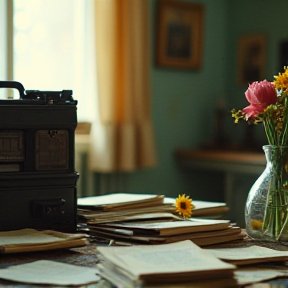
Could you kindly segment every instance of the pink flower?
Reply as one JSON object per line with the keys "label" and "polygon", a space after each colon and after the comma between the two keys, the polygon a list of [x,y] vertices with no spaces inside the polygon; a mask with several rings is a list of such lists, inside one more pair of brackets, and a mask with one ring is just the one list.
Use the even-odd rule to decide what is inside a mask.
{"label": "pink flower", "polygon": [[245,107],[242,111],[242,113],[246,115],[246,120],[250,119],[249,118],[258,116],[258,114],[264,112],[264,111],[269,105],[274,104],[276,103],[277,99],[277,94],[274,85],[270,82],[266,80],[262,81],[259,81],[261,82],[256,81],[249,85],[248,89],[245,93],[246,98],[250,104],[250,106]]}

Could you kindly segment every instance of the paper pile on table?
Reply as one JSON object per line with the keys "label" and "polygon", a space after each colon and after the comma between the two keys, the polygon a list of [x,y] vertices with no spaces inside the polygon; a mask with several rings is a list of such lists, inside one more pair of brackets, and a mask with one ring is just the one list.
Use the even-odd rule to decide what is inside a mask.
{"label": "paper pile on table", "polygon": [[73,234],[71,233],[64,233],[56,231],[50,230],[39,231],[34,229],[22,229],[20,230],[8,231],[0,232],[0,253],[11,253],[26,252],[50,250],[66,248],[72,248],[86,245],[88,242],[88,234],[78,233]]}
{"label": "paper pile on table", "polygon": [[199,247],[191,241],[187,240],[175,243],[149,246],[145,245],[125,247],[97,247],[98,255],[100,262],[97,267],[101,276],[111,282],[118,287],[140,287],[140,285],[158,284],[187,283],[191,282],[199,285],[196,287],[202,287],[201,284],[209,279],[209,287],[217,287],[212,284],[221,281],[223,287],[235,287],[236,281],[233,277],[233,272],[237,266],[223,262]]}
{"label": "paper pile on table", "polygon": [[[159,244],[170,243],[189,239],[201,246],[205,246],[219,243],[243,240],[244,236],[241,229],[231,224],[229,220],[202,219],[202,218],[193,217],[197,210],[197,201],[193,201],[194,207],[191,220],[184,220],[175,214],[175,210],[174,201],[162,195],[141,194],[119,193],[83,198],[78,198],[78,216],[83,219],[87,225],[90,234],[99,238],[116,241],[128,244]],[[205,207],[205,201],[199,201],[199,210],[201,215],[205,215],[203,211],[207,210],[210,217],[213,210],[218,215],[220,211],[226,211],[226,205],[222,203],[213,204],[209,201]]]}

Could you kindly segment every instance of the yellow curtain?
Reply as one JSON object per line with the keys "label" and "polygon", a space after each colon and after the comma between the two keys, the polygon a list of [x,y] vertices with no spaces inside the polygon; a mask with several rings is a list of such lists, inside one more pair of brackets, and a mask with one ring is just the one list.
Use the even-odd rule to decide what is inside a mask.
{"label": "yellow curtain", "polygon": [[109,172],[116,171],[131,171],[141,168],[154,166],[156,162],[154,136],[150,112],[150,79],[149,71],[150,67],[149,18],[149,1],[137,0],[95,0],[96,53],[97,63],[98,110],[96,122],[92,125],[90,160],[90,168],[95,171]]}

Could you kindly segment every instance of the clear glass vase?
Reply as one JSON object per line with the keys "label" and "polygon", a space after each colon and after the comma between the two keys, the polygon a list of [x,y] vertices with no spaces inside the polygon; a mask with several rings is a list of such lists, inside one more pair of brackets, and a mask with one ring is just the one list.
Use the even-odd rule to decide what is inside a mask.
{"label": "clear glass vase", "polygon": [[245,213],[246,231],[251,238],[272,241],[288,241],[288,170],[288,146],[282,146],[264,145],[263,149],[265,153],[267,163],[266,168],[251,188],[247,200],[245,208]]}

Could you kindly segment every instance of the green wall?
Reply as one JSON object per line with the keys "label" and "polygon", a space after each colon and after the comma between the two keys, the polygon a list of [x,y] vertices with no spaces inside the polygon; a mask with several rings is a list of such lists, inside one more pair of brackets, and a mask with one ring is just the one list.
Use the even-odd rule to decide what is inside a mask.
{"label": "green wall", "polygon": [[[227,24],[227,6],[224,0],[215,1],[198,1],[205,5],[202,66],[200,70],[187,70],[162,68],[155,65],[154,56],[151,60],[152,106],[158,162],[156,167],[127,175],[127,185],[130,191],[157,193],[162,193],[168,196],[173,196],[183,193],[191,194],[195,184],[189,172],[183,171],[177,165],[173,156],[174,149],[185,147],[196,147],[211,139],[213,132],[214,105],[218,97],[222,97],[225,93],[226,86],[225,73],[225,68],[227,49],[227,32],[225,28]],[[152,51],[155,51],[156,25],[156,0],[150,0],[151,6],[152,21],[151,25]]]}
{"label": "green wall", "polygon": [[[227,82],[227,100],[231,108],[234,107],[240,109],[248,105],[244,95],[247,87],[242,87],[236,84],[237,59],[236,49],[237,51],[237,40],[239,36],[243,35],[264,34],[266,39],[266,51],[267,55],[266,60],[265,78],[269,81],[273,81],[273,76],[280,72],[279,55],[279,43],[282,41],[288,41],[288,23],[287,19],[288,5],[288,1],[284,0],[279,0],[275,1],[271,0],[255,0],[251,1],[247,0],[241,1],[227,1],[228,9],[229,10],[228,19],[229,24],[228,27],[229,50],[228,51],[229,63],[226,68]],[[243,122],[236,126],[229,122],[227,128],[233,136],[237,134],[242,138],[243,130],[248,126]],[[262,125],[254,127],[255,132],[258,136],[261,143],[266,144],[266,137]]]}
{"label": "green wall", "polygon": [[[158,163],[156,167],[126,174],[125,180],[128,191],[163,194],[173,197],[181,193],[189,194],[194,198],[217,200],[223,200],[223,179],[220,174],[193,172],[178,166],[173,156],[173,152],[178,148],[196,148],[213,138],[215,103],[219,97],[225,97],[227,105],[227,111],[233,107],[240,109],[247,105],[244,94],[246,87],[239,87],[236,83],[236,52],[238,37],[243,34],[264,33],[267,38],[267,65],[266,74],[268,80],[273,80],[273,75],[278,71],[278,45],[280,40],[286,40],[288,35],[287,15],[288,7],[288,0],[244,0],[240,1],[226,0],[196,1],[205,5],[205,12],[202,65],[201,70],[179,70],[156,67],[154,63],[154,55],[151,61],[152,100],[152,108],[158,158]],[[227,112],[226,127],[229,136],[236,141],[243,136],[244,125],[236,125]],[[151,26],[152,50],[155,51],[156,23],[156,0],[150,0],[152,19]],[[256,132],[262,137],[262,127],[257,125]]]}

